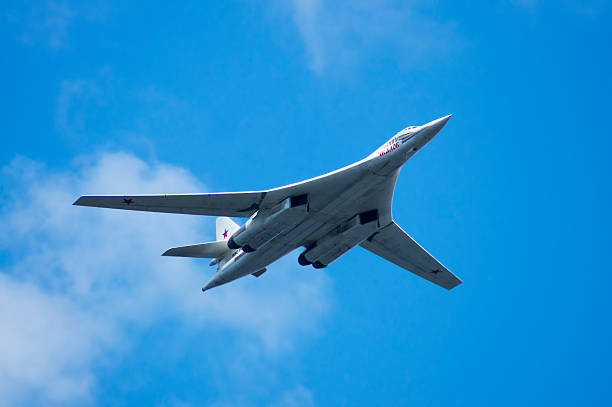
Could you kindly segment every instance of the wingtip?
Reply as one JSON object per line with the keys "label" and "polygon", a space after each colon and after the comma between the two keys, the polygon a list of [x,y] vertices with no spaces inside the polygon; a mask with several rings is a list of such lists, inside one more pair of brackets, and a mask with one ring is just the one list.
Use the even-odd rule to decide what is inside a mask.
{"label": "wingtip", "polygon": [[454,288],[463,283],[462,280],[461,280],[457,278],[457,279],[454,284],[448,287],[447,289],[450,290]]}
{"label": "wingtip", "polygon": [[84,196],[81,196],[74,201],[72,205],[81,206],[81,201],[83,197]]}

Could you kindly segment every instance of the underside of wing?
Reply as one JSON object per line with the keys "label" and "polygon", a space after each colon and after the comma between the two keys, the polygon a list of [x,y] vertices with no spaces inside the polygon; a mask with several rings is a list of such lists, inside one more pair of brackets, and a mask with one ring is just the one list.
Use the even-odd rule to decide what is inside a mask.
{"label": "underside of wing", "polygon": [[317,211],[323,208],[330,200],[340,197],[347,197],[338,201],[343,202],[351,198],[355,184],[367,171],[360,166],[359,162],[344,168],[304,181],[269,190],[259,191],[216,193],[157,195],[84,195],[75,201],[73,205],[141,211],[219,216],[248,218],[260,209],[271,208],[288,197],[305,195],[309,195],[309,206],[312,211]]}
{"label": "underside of wing", "polygon": [[229,249],[226,241],[213,241],[215,242],[210,242],[185,246],[171,248],[162,254],[164,256],[187,257],[206,258],[218,258],[228,253]]}
{"label": "underside of wing", "polygon": [[409,271],[447,289],[451,289],[461,283],[461,280],[458,278],[431,255],[394,222],[393,222],[360,244],[364,248]]}
{"label": "underside of wing", "polygon": [[141,211],[188,214],[236,217],[250,217],[259,207],[266,194],[265,190],[251,192],[210,193],[196,194],[154,195],[103,195],[95,196],[89,195],[81,196],[73,205],[120,209]]}

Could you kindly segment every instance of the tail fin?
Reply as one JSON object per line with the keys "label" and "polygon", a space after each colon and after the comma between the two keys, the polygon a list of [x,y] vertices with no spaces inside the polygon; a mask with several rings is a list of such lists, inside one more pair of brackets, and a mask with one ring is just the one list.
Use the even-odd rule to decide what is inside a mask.
{"label": "tail fin", "polygon": [[219,241],[228,240],[236,230],[238,230],[240,226],[228,217],[217,217],[216,222],[216,240]]}

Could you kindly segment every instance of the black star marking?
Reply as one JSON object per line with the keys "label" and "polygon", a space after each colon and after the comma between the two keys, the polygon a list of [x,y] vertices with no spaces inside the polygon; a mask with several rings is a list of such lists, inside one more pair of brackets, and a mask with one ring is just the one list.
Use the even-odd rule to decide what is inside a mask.
{"label": "black star marking", "polygon": [[429,273],[436,274],[437,274],[441,272],[441,270],[437,269],[433,270]]}
{"label": "black star marking", "polygon": [[130,199],[124,198],[123,200],[123,204],[124,203],[128,205],[129,205],[134,202],[132,201],[134,200]]}

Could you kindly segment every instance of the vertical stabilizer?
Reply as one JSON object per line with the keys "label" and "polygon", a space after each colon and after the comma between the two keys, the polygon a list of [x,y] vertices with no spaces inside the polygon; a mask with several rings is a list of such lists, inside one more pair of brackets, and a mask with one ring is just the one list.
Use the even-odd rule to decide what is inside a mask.
{"label": "vertical stabilizer", "polygon": [[216,222],[216,240],[219,241],[228,240],[232,235],[235,231],[239,229],[239,225],[229,218],[227,217],[217,217]]}

